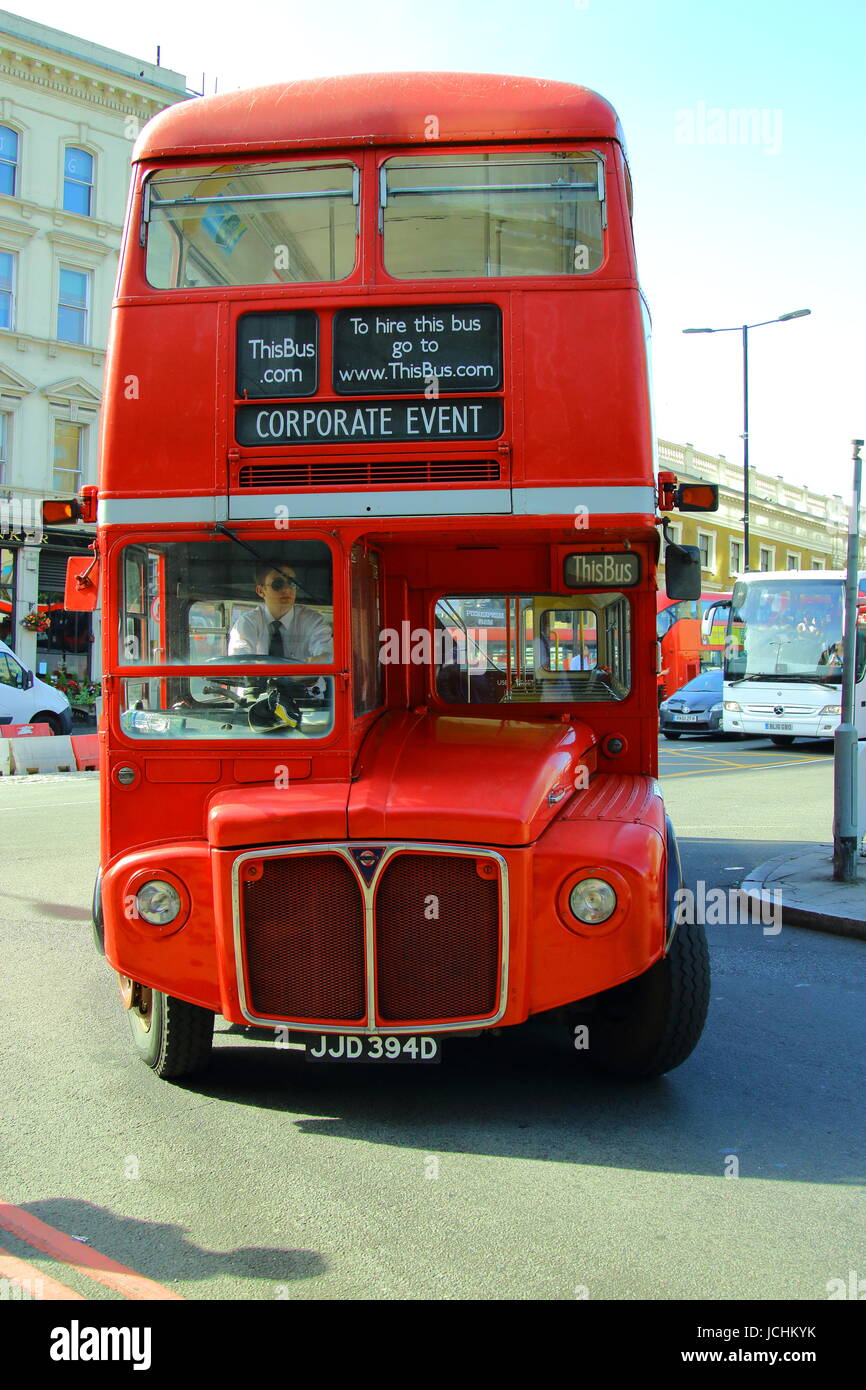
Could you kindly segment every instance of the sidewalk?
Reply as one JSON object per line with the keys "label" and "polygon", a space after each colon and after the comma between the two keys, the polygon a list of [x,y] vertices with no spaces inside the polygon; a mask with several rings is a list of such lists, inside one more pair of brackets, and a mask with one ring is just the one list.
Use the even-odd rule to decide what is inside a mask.
{"label": "sidewalk", "polygon": [[740,891],[752,899],[759,899],[762,893],[765,899],[776,891],[782,892],[782,923],[866,940],[866,856],[857,855],[858,883],[848,884],[834,882],[832,871],[832,845],[816,845],[813,851],[805,854],[781,855],[766,861],[753,870],[741,883]]}

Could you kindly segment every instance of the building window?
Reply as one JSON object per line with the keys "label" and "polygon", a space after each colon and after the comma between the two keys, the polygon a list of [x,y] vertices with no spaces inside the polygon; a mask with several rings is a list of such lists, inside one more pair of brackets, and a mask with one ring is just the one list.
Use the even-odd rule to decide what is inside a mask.
{"label": "building window", "polygon": [[700,556],[700,561],[702,569],[712,569],[714,565],[714,538],[711,534],[698,532],[697,539],[697,543]]}
{"label": "building window", "polygon": [[58,308],[57,336],[59,340],[82,344],[87,343],[88,327],[88,314],[90,291],[90,273],[66,267],[60,267],[60,288]]}
{"label": "building window", "polygon": [[673,543],[678,545],[682,544],[682,526],[679,524],[671,523],[666,527],[665,546],[665,551],[669,543]]}
{"label": "building window", "polygon": [[15,253],[0,250],[0,329],[12,329],[14,322],[14,313],[16,258]]}
{"label": "building window", "polygon": [[733,575],[740,573],[742,564],[742,542],[730,540],[730,559],[729,566],[730,574]]}
{"label": "building window", "polygon": [[813,559],[811,562],[811,570],[824,570],[824,560]]}
{"label": "building window", "polygon": [[78,492],[81,479],[84,435],[84,426],[62,420],[54,420],[54,442],[52,491],[66,494],[74,494]]}
{"label": "building window", "polygon": [[9,446],[10,434],[11,416],[9,412],[0,412],[0,485],[6,484],[8,477]]}
{"label": "building window", "polygon": [[19,135],[12,129],[5,126],[0,126],[0,194],[12,197],[16,196],[19,153]]}
{"label": "building window", "polygon": [[0,640],[9,643],[11,634],[14,605],[14,584],[15,553],[12,549],[0,549]]}
{"label": "building window", "polygon": [[65,211],[85,216],[91,216],[93,185],[93,156],[78,147],[67,147],[65,151],[64,164],[64,183],[63,206]]}
{"label": "building window", "polygon": [[800,558],[798,555],[788,552],[787,557],[787,563],[786,567],[788,571],[792,571],[799,570],[800,566]]}
{"label": "building window", "polygon": [[766,547],[760,547],[759,556],[759,569],[762,571],[772,571],[774,566],[774,549]]}

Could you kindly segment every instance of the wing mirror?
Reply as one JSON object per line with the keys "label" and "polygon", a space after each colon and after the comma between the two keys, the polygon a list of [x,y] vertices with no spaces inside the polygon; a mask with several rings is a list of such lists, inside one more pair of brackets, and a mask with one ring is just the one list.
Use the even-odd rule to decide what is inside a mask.
{"label": "wing mirror", "polygon": [[700,550],[695,546],[682,546],[678,544],[668,544],[665,553],[665,589],[668,598],[683,600],[700,599],[702,576]]}

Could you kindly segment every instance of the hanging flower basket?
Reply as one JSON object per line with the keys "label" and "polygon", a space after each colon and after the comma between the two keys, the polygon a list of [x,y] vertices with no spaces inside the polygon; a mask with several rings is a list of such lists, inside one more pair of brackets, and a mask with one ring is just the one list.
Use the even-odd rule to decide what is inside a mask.
{"label": "hanging flower basket", "polygon": [[23,617],[20,621],[20,625],[27,630],[39,633],[47,633],[50,628],[50,618],[48,614],[40,614],[37,612],[30,612]]}

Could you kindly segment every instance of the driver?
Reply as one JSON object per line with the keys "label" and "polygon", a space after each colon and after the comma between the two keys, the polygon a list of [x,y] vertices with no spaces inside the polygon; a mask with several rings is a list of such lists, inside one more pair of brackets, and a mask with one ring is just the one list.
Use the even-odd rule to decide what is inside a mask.
{"label": "driver", "polygon": [[331,626],[315,610],[296,603],[297,582],[294,570],[289,564],[278,570],[265,561],[255,567],[256,593],[262,601],[258,607],[243,613],[231,630],[228,641],[228,655],[263,655],[273,657],[275,661],[287,659],[297,663],[327,662],[333,660],[333,635]]}

